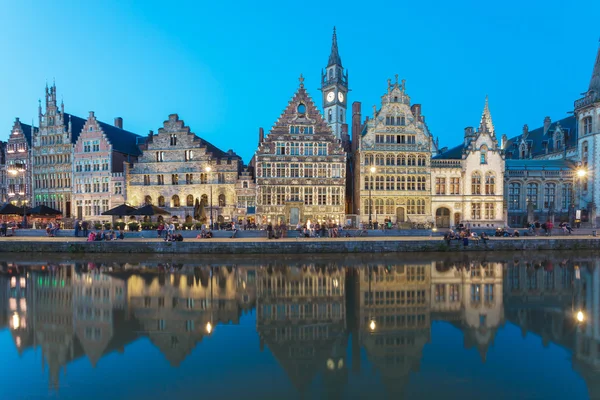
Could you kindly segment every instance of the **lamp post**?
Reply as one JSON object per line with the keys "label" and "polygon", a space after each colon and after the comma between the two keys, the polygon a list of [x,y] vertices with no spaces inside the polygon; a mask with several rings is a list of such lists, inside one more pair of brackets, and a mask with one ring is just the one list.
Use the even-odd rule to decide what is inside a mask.
{"label": "lamp post", "polygon": [[582,181],[587,175],[587,171],[584,167],[583,169],[581,166],[577,169],[576,174],[577,176],[576,181],[577,185],[576,189],[578,193],[576,198],[577,204],[574,208],[575,214],[573,217],[575,221],[576,219],[576,211],[581,208],[582,183]]}
{"label": "lamp post", "polygon": [[[210,193],[210,228],[211,230],[214,228],[213,225],[213,212],[212,193],[212,183],[209,183]],[[206,165],[205,170],[207,173],[207,181],[208,179],[208,175],[209,175],[211,171],[211,167]]]}
{"label": "lamp post", "polygon": [[372,229],[372,200],[371,196],[373,181],[373,174],[376,170],[377,169],[374,166],[370,167],[370,173],[369,192],[369,229]]}

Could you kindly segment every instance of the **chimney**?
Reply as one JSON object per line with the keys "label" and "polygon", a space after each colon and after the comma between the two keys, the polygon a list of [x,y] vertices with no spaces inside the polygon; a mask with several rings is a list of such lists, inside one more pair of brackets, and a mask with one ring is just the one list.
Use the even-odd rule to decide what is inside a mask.
{"label": "chimney", "polygon": [[544,120],[544,132],[543,130],[544,136],[547,133],[550,127],[551,123],[551,118],[548,116],[546,116]]}
{"label": "chimney", "polygon": [[352,133],[351,131],[352,136],[351,149],[352,153],[356,153],[358,149],[359,141],[360,134],[362,129],[361,121],[362,117],[361,112],[361,102],[354,101],[352,105]]}
{"label": "chimney", "polygon": [[148,137],[151,138],[153,137],[153,130],[149,130]]}
{"label": "chimney", "polygon": [[261,126],[261,128],[259,128],[259,145],[263,143],[264,139],[264,130]]}
{"label": "chimney", "polygon": [[420,121],[421,113],[421,104],[414,104],[411,106],[411,110],[413,114],[413,115],[417,121]]}
{"label": "chimney", "polygon": [[123,118],[121,117],[116,117],[114,120],[114,126],[120,129],[123,129]]}
{"label": "chimney", "polygon": [[528,132],[528,126],[526,123],[523,127],[522,133],[523,137],[527,136]]}

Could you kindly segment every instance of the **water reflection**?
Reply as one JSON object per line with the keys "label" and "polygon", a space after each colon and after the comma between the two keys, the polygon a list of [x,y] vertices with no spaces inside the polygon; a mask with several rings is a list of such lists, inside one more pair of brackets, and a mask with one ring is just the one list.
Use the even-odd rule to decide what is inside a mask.
{"label": "water reflection", "polygon": [[[183,260],[179,262],[146,261],[134,263],[61,261],[43,263],[29,260],[0,263],[0,329],[9,329],[19,355],[29,348],[41,349],[42,364],[52,389],[59,389],[59,378],[71,362],[85,356],[94,367],[101,358],[145,337],[159,350],[173,367],[179,367],[206,336],[219,335],[219,326],[239,324],[244,315],[254,314],[260,349],[271,353],[298,393],[305,393],[318,375],[325,395],[337,397],[343,394],[352,373],[360,373],[365,362],[377,371],[388,396],[404,396],[412,373],[420,371],[424,349],[431,340],[432,322],[447,322],[462,332],[465,349],[476,349],[483,364],[498,332],[507,322],[520,327],[523,337],[530,333],[541,336],[544,346],[554,343],[571,351],[573,366],[586,381],[592,398],[596,393],[597,370],[600,365],[600,340],[598,319],[593,318],[600,310],[600,277],[593,256],[585,257],[572,254],[551,254],[543,257],[533,254],[508,258],[474,255],[412,261],[399,261],[397,257],[325,258],[321,263],[283,258],[267,263],[254,259],[238,260],[227,265],[217,260],[202,262]],[[237,345],[255,346],[255,340]]]}

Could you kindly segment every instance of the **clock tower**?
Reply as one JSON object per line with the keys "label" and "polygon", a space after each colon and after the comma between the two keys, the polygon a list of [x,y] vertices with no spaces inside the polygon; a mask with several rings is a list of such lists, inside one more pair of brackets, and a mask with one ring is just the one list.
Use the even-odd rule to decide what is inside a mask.
{"label": "clock tower", "polygon": [[347,123],[346,118],[348,83],[348,79],[347,70],[345,73],[338,50],[336,30],[334,26],[331,51],[329,58],[328,64],[325,71],[322,71],[322,82],[320,90],[322,91],[324,116],[327,123],[337,138],[341,139],[342,133],[342,126]]}

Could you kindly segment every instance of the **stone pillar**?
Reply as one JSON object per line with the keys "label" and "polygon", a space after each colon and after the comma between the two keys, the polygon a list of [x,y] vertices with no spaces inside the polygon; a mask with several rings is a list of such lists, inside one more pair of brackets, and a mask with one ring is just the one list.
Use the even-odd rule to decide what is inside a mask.
{"label": "stone pillar", "polygon": [[534,206],[532,202],[528,202],[527,207],[527,222],[530,223],[534,222],[535,221],[534,214]]}

